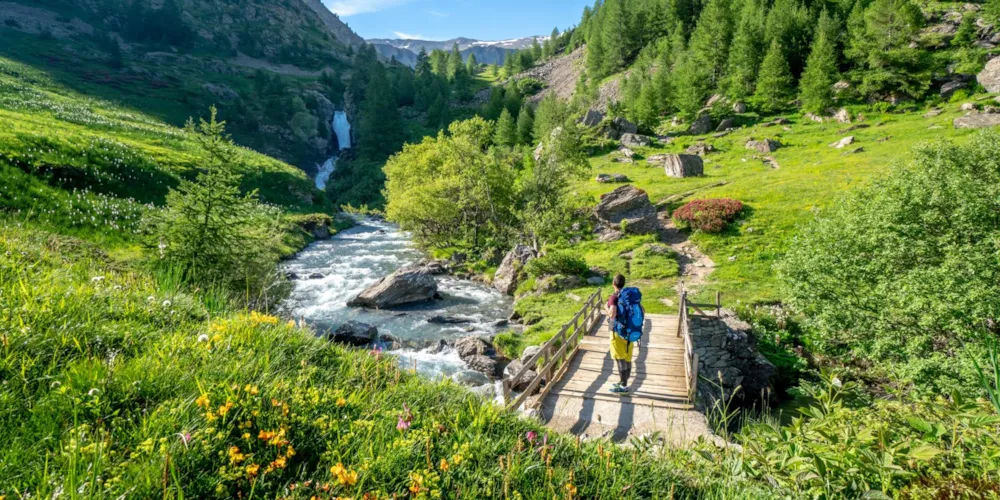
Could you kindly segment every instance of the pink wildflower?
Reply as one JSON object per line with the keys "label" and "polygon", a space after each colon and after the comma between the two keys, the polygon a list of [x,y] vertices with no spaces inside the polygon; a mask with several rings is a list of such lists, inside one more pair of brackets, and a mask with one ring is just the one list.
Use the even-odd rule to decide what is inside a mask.
{"label": "pink wildflower", "polygon": [[533,431],[529,431],[526,433],[526,437],[529,442],[529,445],[533,445],[537,437],[537,433]]}

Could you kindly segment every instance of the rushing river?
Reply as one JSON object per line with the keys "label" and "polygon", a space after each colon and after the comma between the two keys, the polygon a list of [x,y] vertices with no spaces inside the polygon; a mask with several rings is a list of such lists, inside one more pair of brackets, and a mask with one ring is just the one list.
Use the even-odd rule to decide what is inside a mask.
{"label": "rushing river", "polygon": [[[376,326],[381,334],[389,334],[400,340],[404,348],[389,352],[399,357],[401,364],[410,368],[415,362],[418,372],[432,378],[450,377],[461,383],[476,386],[490,383],[485,376],[468,368],[453,349],[439,346],[441,339],[450,342],[463,336],[498,332],[497,321],[507,318],[513,305],[510,298],[480,283],[446,276],[438,276],[441,300],[382,311],[346,307],[346,302],[372,283],[400,268],[420,261],[424,256],[413,247],[408,235],[387,223],[365,219],[360,221],[354,228],[341,232],[331,239],[313,244],[284,266],[287,270],[300,276],[286,305],[295,318],[302,317],[319,332],[325,332],[351,320],[358,321]],[[470,321],[462,324],[436,324],[427,321],[436,316],[459,317]],[[319,275],[323,278],[305,279],[311,275]]]}

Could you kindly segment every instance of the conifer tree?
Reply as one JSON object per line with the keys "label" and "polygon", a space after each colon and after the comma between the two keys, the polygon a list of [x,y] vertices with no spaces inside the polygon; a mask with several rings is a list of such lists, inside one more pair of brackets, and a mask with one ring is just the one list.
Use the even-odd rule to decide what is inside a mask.
{"label": "conifer tree", "polygon": [[601,20],[600,27],[604,55],[601,74],[606,75],[614,73],[626,63],[628,54],[628,42],[625,36],[627,32],[626,14],[622,4],[623,0],[606,0],[601,9]]}
{"label": "conifer tree", "polygon": [[451,51],[449,52],[447,60],[447,76],[450,80],[454,80],[457,74],[464,69],[463,60],[457,43],[454,43]]}
{"label": "conifer tree", "polygon": [[478,70],[478,62],[474,54],[470,52],[466,65],[466,69],[467,73],[471,76],[475,76]]}
{"label": "conifer tree", "polygon": [[698,111],[702,109],[710,91],[708,84],[710,76],[706,70],[690,52],[685,52],[675,64],[675,67],[671,75],[671,82],[673,103],[681,115],[689,119],[694,118]]}
{"label": "conifer tree", "polygon": [[877,97],[889,94],[905,94],[915,98],[923,95],[929,87],[931,75],[928,69],[927,53],[911,45],[923,24],[924,19],[920,8],[910,0],[876,0],[860,14],[860,0],[849,18],[848,46],[846,53],[856,66],[855,79],[860,81],[859,89],[865,97]]}
{"label": "conifer tree", "polygon": [[389,83],[385,70],[382,65],[376,63],[370,72],[368,85],[365,94],[365,98],[361,105],[361,111],[357,130],[359,155],[370,160],[376,160],[383,159],[396,151],[401,146],[403,125],[398,111],[397,100]]}
{"label": "conifer tree", "polygon": [[594,80],[601,80],[605,75],[605,52],[602,33],[599,25],[600,14],[591,18],[591,23],[590,34],[587,39],[587,67],[590,78]]}
{"label": "conifer tree", "polygon": [[725,71],[732,34],[732,24],[729,11],[729,0],[709,0],[699,17],[698,23],[689,42],[689,55],[692,59],[691,63],[699,66],[701,74],[709,80],[704,85],[710,92],[719,86]]}
{"label": "conifer tree", "polygon": [[800,93],[799,97],[802,104],[802,109],[807,112],[820,113],[833,105],[833,93],[832,86],[837,80],[837,58],[833,42],[827,40],[827,34],[817,29],[817,36],[808,59],[807,64],[800,83]]}
{"label": "conifer tree", "polygon": [[957,48],[969,48],[975,40],[977,27],[976,24],[976,15],[973,13],[966,13],[963,17],[960,25],[954,37],[951,42],[951,46]]}
{"label": "conifer tree", "polygon": [[509,52],[505,56],[503,67],[503,76],[507,78],[512,76],[517,73],[514,68],[514,61],[516,57],[516,53]]}
{"label": "conifer tree", "polygon": [[525,105],[519,112],[517,120],[517,138],[519,144],[531,144],[533,136],[534,122],[531,110]]}
{"label": "conifer tree", "polygon": [[766,50],[765,35],[765,8],[760,0],[747,0],[743,7],[728,58],[727,69],[726,94],[734,100],[739,101],[744,100],[753,93],[760,64]]}
{"label": "conifer tree", "polygon": [[768,14],[766,24],[766,45],[776,40],[783,49],[791,71],[793,75],[799,75],[804,68],[806,58],[809,52],[809,44],[812,39],[813,18],[808,9],[800,0],[776,0]]}
{"label": "conifer tree", "polygon": [[778,40],[773,40],[761,66],[757,81],[756,90],[753,99],[754,104],[762,113],[772,113],[783,109],[790,98],[793,79],[783,50]]}
{"label": "conifer tree", "polygon": [[496,123],[495,128],[495,132],[493,141],[496,146],[503,146],[512,147],[517,144],[518,140],[517,133],[517,125],[514,118],[508,110],[504,109]]}

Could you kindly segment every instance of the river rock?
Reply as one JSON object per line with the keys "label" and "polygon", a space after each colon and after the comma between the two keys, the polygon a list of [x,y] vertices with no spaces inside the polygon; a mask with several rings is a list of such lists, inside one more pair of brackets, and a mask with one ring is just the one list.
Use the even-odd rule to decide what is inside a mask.
{"label": "river rock", "polygon": [[702,158],[698,155],[684,154],[672,154],[666,156],[664,163],[665,171],[667,176],[676,178],[695,177],[704,175],[704,163]]}
{"label": "river rock", "polygon": [[763,154],[774,152],[782,145],[777,141],[769,139],[764,140],[750,140],[744,145],[748,149],[753,150]]}
{"label": "river rock", "polygon": [[492,379],[496,379],[499,371],[499,362],[494,358],[483,355],[475,355],[463,359],[471,369],[483,374]]}
{"label": "river rock", "polygon": [[829,145],[831,147],[837,149],[842,149],[847,146],[853,144],[855,140],[853,136],[849,136],[843,138],[840,140]]}
{"label": "river rock", "polygon": [[321,273],[312,273],[307,276],[308,281],[309,280],[319,280],[325,278],[325,277],[326,276]]}
{"label": "river rock", "polygon": [[700,135],[708,133],[712,130],[712,119],[710,115],[704,114],[692,123],[688,130],[689,135]]}
{"label": "river rock", "polygon": [[616,230],[621,228],[624,221],[627,233],[640,234],[647,234],[655,232],[659,226],[656,209],[650,202],[646,192],[631,185],[626,185],[602,196],[600,201],[594,210],[594,214],[602,225]]}
{"label": "river rock", "polygon": [[528,246],[519,244],[506,254],[495,274],[493,284],[494,288],[503,293],[508,295],[512,295],[519,285],[523,268],[526,263],[537,256],[537,252],[532,248]]}
{"label": "river rock", "polygon": [[401,269],[371,285],[346,304],[350,307],[360,307],[380,309],[384,309],[406,304],[432,300],[438,295],[438,285],[436,279],[421,266]]}
{"label": "river rock", "polygon": [[473,320],[469,318],[460,317],[454,316],[433,316],[426,321],[429,323],[434,324],[445,325],[468,324],[473,322]]}
{"label": "river rock", "polygon": [[353,321],[349,321],[336,329],[330,336],[330,340],[340,343],[359,347],[369,345],[377,338],[378,334],[377,328],[369,324]]}
{"label": "river rock", "polygon": [[653,143],[649,137],[632,133],[627,133],[622,135],[621,140],[621,145],[626,148],[643,147],[648,147]]}
{"label": "river rock", "polygon": [[[525,390],[528,386],[537,376],[537,372],[532,369],[527,369],[521,376],[516,383],[511,383],[511,389],[520,392]],[[521,371],[524,366],[520,360],[513,360],[507,365],[503,371],[504,380],[511,382],[516,375]]]}
{"label": "river rock", "polygon": [[996,57],[988,62],[982,72],[977,75],[977,81],[985,88],[987,92],[994,93],[1000,92],[1000,57]]}
{"label": "river rock", "polygon": [[957,118],[953,121],[953,124],[956,129],[963,129],[967,128],[972,129],[985,128],[989,127],[1000,126],[1000,114],[990,113],[971,113],[964,116]]}
{"label": "river rock", "polygon": [[494,346],[484,338],[476,336],[467,336],[459,339],[454,343],[454,347],[460,358],[464,360],[473,356],[487,356],[495,354]]}
{"label": "river rock", "polygon": [[534,356],[542,350],[542,346],[529,346],[524,349],[520,358],[520,363],[528,363],[531,359]]}

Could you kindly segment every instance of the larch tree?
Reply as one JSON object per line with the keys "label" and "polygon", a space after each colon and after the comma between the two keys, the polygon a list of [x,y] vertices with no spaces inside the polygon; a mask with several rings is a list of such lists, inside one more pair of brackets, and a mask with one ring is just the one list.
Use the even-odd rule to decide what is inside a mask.
{"label": "larch tree", "polygon": [[512,147],[517,144],[517,125],[514,118],[508,110],[504,109],[496,123],[493,143],[498,146]]}
{"label": "larch tree", "polygon": [[747,99],[754,92],[756,79],[760,64],[767,47],[765,40],[766,9],[760,0],[747,0],[742,10],[728,57],[726,89],[726,94],[732,99],[738,101]]}
{"label": "larch tree", "polygon": [[773,113],[784,108],[791,96],[793,80],[784,52],[778,40],[773,40],[769,49],[763,61],[757,81],[756,90],[753,98],[753,102],[757,109],[764,113]]}
{"label": "larch tree", "polygon": [[800,83],[800,91],[799,98],[802,104],[802,109],[807,112],[820,113],[833,105],[833,85],[837,80],[837,58],[834,43],[827,38],[827,33],[817,30],[817,34]]}

